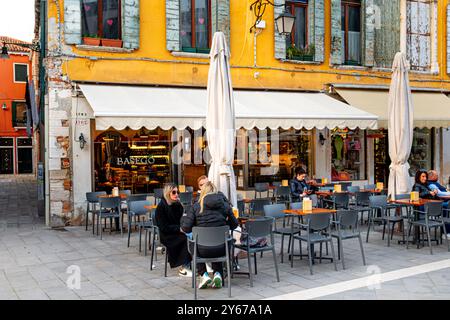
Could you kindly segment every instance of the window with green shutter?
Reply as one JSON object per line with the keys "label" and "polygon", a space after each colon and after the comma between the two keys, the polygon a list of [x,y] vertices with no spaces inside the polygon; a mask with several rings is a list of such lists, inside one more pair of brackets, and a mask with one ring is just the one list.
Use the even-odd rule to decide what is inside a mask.
{"label": "window with green shutter", "polygon": [[13,102],[12,103],[12,123],[13,127],[26,127],[27,125],[27,106],[25,102],[19,102],[15,101]]}

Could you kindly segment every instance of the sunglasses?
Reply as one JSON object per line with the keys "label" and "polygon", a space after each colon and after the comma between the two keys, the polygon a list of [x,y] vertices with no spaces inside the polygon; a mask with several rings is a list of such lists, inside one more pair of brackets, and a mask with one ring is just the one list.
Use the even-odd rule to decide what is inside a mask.
{"label": "sunglasses", "polygon": [[179,193],[178,191],[174,190],[170,193],[173,195],[175,195]]}

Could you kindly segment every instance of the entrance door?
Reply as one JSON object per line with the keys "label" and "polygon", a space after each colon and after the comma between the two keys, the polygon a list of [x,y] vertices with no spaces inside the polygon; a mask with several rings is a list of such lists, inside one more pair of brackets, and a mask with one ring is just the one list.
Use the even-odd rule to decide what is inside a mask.
{"label": "entrance door", "polygon": [[33,160],[32,151],[32,140],[27,138],[18,138],[17,141],[17,146],[18,168],[18,173],[21,174],[33,173],[33,163],[32,158]]}
{"label": "entrance door", "polygon": [[14,174],[14,152],[13,138],[0,138],[0,174]]}

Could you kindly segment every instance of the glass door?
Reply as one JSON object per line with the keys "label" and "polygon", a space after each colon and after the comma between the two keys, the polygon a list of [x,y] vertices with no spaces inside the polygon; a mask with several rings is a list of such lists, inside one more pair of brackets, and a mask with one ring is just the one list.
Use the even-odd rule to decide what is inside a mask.
{"label": "glass door", "polygon": [[14,174],[14,139],[12,138],[0,138],[0,174]]}
{"label": "glass door", "polygon": [[17,145],[18,173],[21,174],[26,174],[33,173],[33,159],[32,144],[32,140],[28,138],[17,138]]}

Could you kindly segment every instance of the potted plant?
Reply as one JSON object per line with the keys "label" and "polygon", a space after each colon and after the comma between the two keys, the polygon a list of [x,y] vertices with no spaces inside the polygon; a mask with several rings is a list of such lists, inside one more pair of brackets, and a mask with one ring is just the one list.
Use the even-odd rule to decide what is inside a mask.
{"label": "potted plant", "polygon": [[308,45],[302,48],[297,48],[294,43],[291,46],[287,48],[287,58],[291,60],[308,61],[313,61],[314,59],[315,49],[314,45]]}
{"label": "potted plant", "polygon": [[107,47],[122,47],[122,40],[118,39],[112,39],[102,38],[101,41],[101,45]]}
{"label": "potted plant", "polygon": [[100,46],[100,41],[102,40],[97,36],[99,35],[90,34],[92,35],[83,35],[83,43],[86,45],[96,46]]}

